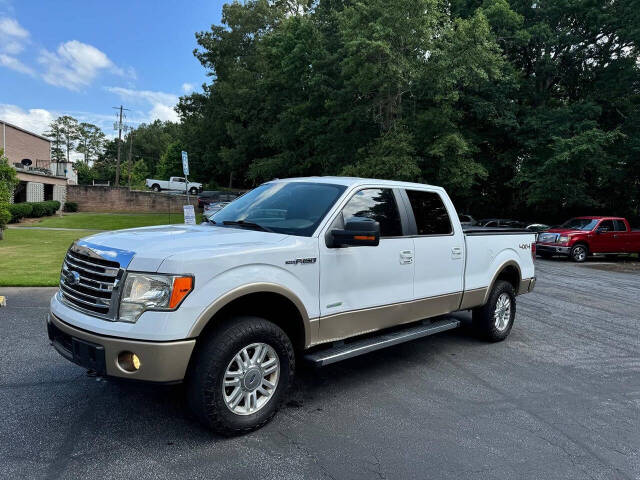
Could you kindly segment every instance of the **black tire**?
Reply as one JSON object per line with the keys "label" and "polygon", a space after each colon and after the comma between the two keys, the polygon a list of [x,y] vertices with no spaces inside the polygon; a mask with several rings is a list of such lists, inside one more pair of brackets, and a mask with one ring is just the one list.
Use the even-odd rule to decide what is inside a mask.
{"label": "black tire", "polygon": [[[514,287],[508,282],[499,279],[495,284],[487,302],[484,306],[474,309],[472,313],[473,327],[477,334],[485,340],[492,342],[496,342],[504,340],[509,334],[513,326],[516,312],[516,301]],[[500,328],[494,315],[496,311],[498,301],[504,293],[509,299],[510,313],[506,325]]]}
{"label": "black tire", "polygon": [[[187,394],[190,408],[202,424],[220,434],[229,436],[245,433],[261,427],[273,417],[286,396],[295,373],[295,358],[293,346],[285,332],[273,323],[259,317],[235,317],[226,322],[206,338],[197,347],[187,380]],[[264,343],[272,347],[278,357],[280,369],[275,390],[265,405],[254,413],[243,415],[235,413],[225,403],[222,386],[227,368],[239,351],[255,343]]]}
{"label": "black tire", "polygon": [[190,194],[192,195],[196,195],[198,193],[198,189],[194,187],[193,186],[190,190]]}
{"label": "black tire", "polygon": [[160,192],[161,190],[160,186],[157,184],[153,184],[151,188],[152,190],[156,192]]}
{"label": "black tire", "polygon": [[570,256],[571,260],[577,263],[581,263],[585,262],[587,258],[589,253],[587,245],[582,243],[578,243],[573,246],[570,251]]}

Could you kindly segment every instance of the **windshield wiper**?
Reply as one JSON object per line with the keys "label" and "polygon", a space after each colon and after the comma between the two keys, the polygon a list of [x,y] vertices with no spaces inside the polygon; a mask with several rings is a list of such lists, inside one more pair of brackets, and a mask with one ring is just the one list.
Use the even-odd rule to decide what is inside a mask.
{"label": "windshield wiper", "polygon": [[245,227],[272,233],[274,231],[267,227],[251,222],[247,222],[243,220],[233,221],[227,221],[229,220],[221,222],[225,225]]}
{"label": "windshield wiper", "polygon": [[207,220],[206,221],[214,225],[216,225],[216,223],[212,218],[208,217],[203,217]]}

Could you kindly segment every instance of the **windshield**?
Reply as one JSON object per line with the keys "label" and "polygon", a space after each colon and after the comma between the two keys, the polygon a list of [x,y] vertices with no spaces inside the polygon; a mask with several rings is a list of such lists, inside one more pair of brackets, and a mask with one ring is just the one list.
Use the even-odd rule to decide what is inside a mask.
{"label": "windshield", "polygon": [[[219,225],[223,225],[227,222],[237,222],[258,225],[264,229],[275,232],[303,236],[311,236],[325,215],[347,187],[340,185],[300,182],[265,183],[231,203],[209,218]],[[245,228],[242,224],[234,226]]]}
{"label": "windshield", "polygon": [[590,231],[595,227],[599,220],[594,219],[580,218],[574,218],[569,220],[561,225],[562,228],[578,230],[586,231]]}

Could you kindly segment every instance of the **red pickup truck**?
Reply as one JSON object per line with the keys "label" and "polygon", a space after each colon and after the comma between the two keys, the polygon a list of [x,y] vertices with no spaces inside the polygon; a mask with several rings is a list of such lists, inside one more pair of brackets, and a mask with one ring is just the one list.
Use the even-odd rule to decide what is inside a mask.
{"label": "red pickup truck", "polygon": [[544,258],[549,258],[554,255],[566,255],[576,262],[584,262],[590,254],[621,254],[640,253],[640,230],[632,230],[627,220],[620,217],[585,216],[570,219],[559,227],[553,228],[539,235],[536,245],[537,254]]}

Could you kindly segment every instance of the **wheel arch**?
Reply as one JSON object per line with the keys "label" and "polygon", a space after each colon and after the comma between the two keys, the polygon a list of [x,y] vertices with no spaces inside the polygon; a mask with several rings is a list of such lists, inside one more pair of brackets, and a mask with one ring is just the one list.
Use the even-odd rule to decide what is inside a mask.
{"label": "wheel arch", "polygon": [[522,279],[521,268],[515,260],[509,260],[501,264],[498,268],[492,279],[486,292],[485,291],[484,305],[488,300],[490,295],[495,285],[498,280],[505,280],[513,286],[516,296],[519,292]]}
{"label": "wheel arch", "polygon": [[294,292],[278,284],[266,283],[255,283],[236,288],[221,296],[208,307],[198,318],[189,332],[189,339],[204,335],[227,318],[236,315],[251,315],[261,317],[273,322],[286,332],[296,349],[302,349],[311,345],[313,336],[312,329],[318,322],[311,322],[306,309],[303,303]]}

